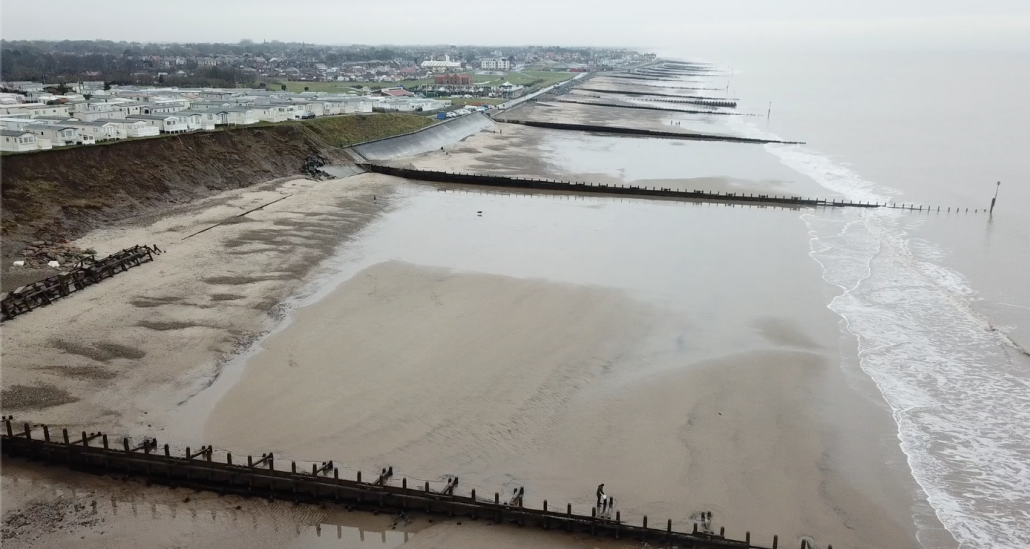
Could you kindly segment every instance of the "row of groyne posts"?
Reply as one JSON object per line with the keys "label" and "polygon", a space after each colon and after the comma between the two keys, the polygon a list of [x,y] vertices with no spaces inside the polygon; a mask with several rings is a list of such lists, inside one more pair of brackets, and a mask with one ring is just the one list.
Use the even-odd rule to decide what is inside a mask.
{"label": "row of groyne posts", "polygon": [[[540,509],[524,507],[524,488],[516,491],[510,500],[504,502],[496,491],[492,500],[478,497],[474,488],[468,496],[456,494],[459,478],[451,477],[443,490],[431,490],[428,480],[421,486],[409,486],[406,477],[397,485],[391,468],[383,469],[372,482],[363,481],[360,470],[354,480],[340,478],[339,469],[332,461],[312,465],[310,472],[299,470],[294,460],[289,471],[276,470],[275,455],[267,453],[256,459],[248,455],[245,462],[235,462],[231,453],[224,453],[224,461],[216,460],[214,449],[208,445],[196,450],[187,447],[182,455],[173,455],[168,443],[160,450],[156,439],[148,438],[138,443],[122,437],[120,447],[110,447],[108,435],[100,432],[82,433],[78,440],[71,439],[67,429],[62,429],[61,440],[53,441],[48,425],[41,425],[42,439],[27,422],[16,432],[12,417],[4,417],[5,429],[0,440],[3,453],[93,473],[122,474],[145,478],[152,483],[214,491],[218,493],[315,503],[340,503],[350,508],[380,512],[423,512],[430,515],[458,516],[571,532],[695,548],[779,549],[779,537],[774,535],[771,546],[754,545],[749,531],[742,540],[727,538],[723,527],[719,533],[699,531],[695,521],[691,532],[674,532],[672,520],[667,520],[664,529],[649,526],[646,514],[639,525],[622,521],[620,511],[613,516],[598,513],[598,507],[592,507],[590,515],[574,514],[570,503],[563,510],[550,508],[546,499]],[[816,549],[804,538],[799,546],[803,549]]]}
{"label": "row of groyne posts", "polygon": [[658,187],[646,187],[616,184],[611,185],[568,181],[558,181],[530,178],[412,169],[369,163],[359,165],[367,171],[422,181],[543,190],[657,197],[736,202],[753,202],[803,206],[878,208],[898,208],[916,211],[929,211],[929,207],[912,205],[874,202],[859,202],[748,193],[713,192],[698,190],[689,191]]}
{"label": "row of groyne posts", "polygon": [[11,292],[0,295],[0,322],[5,321],[51,303],[72,293],[98,283],[119,273],[153,260],[154,256],[163,252],[156,246],[137,245],[98,259],[94,255],[84,258],[78,262],[69,270],[28,285],[20,287]]}

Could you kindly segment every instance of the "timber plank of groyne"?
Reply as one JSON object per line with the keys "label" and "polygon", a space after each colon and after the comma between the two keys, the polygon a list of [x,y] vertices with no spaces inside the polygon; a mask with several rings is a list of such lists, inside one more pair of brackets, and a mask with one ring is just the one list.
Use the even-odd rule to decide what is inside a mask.
{"label": "timber plank of groyne", "polygon": [[717,115],[734,115],[739,116],[744,114],[737,112],[707,111],[666,108],[653,106],[641,105],[615,104],[611,103],[593,102],[579,101],[564,99],[555,99],[554,101],[558,102],[587,105],[603,107],[651,110],[692,114]]}
{"label": "timber plank of groyne", "polygon": [[689,191],[682,191],[665,188],[599,184],[512,177],[503,176],[445,172],[404,168],[374,164],[365,164],[361,166],[368,171],[409,179],[441,183],[465,184],[492,187],[517,188],[551,191],[628,196],[647,198],[666,198],[728,202],[758,203],[802,207],[847,207],[878,208],[881,204],[830,201],[823,199],[804,198],[797,196],[780,196],[710,192],[697,190]]}
{"label": "timber plank of groyne", "polygon": [[100,259],[93,257],[84,258],[73,266],[71,270],[19,288],[0,296],[0,322],[9,320],[55,301],[132,268],[153,260],[153,256],[163,252],[156,246],[137,246],[119,251]]}
{"label": "timber plank of groyne", "polygon": [[669,132],[631,128],[608,126],[577,124],[537,121],[506,119],[496,119],[495,121],[503,123],[516,124],[549,129],[630,135],[670,139],[713,141],[720,141],[750,144],[806,144],[803,142],[768,140],[708,134]]}
{"label": "timber plank of groyne", "polygon": [[[83,432],[77,441],[64,429],[60,441],[53,441],[48,426],[42,426],[42,437],[27,424],[15,434],[11,419],[4,419],[5,431],[0,439],[3,453],[92,473],[110,473],[144,478],[153,483],[214,491],[218,493],[315,503],[336,503],[359,509],[396,512],[424,512],[430,515],[460,516],[572,532],[587,532],[592,535],[672,544],[700,549],[763,549],[768,546],[753,545],[749,531],[743,540],[730,539],[721,534],[698,532],[694,521],[692,533],[673,531],[671,518],[663,528],[648,527],[645,515],[640,526],[623,522],[618,512],[615,518],[598,514],[595,506],[589,516],[572,513],[571,504],[564,510],[549,510],[545,499],[542,510],[525,507],[521,497],[511,502],[501,502],[496,491],[493,500],[477,498],[474,490],[467,496],[454,494],[459,478],[452,478],[443,491],[431,491],[427,481],[423,486],[409,486],[405,478],[400,485],[391,484],[392,468],[373,482],[362,482],[360,471],[356,480],[342,479],[331,461],[319,467],[313,463],[310,473],[298,470],[296,462],[292,462],[290,471],[277,471],[272,453],[255,462],[252,456],[233,462],[232,454],[226,454],[223,462],[214,458],[214,449],[208,445],[193,453],[187,448],[184,456],[173,456],[167,444],[161,453],[154,438],[134,446],[126,437],[111,449],[107,434]],[[773,549],[779,544],[774,536]]]}

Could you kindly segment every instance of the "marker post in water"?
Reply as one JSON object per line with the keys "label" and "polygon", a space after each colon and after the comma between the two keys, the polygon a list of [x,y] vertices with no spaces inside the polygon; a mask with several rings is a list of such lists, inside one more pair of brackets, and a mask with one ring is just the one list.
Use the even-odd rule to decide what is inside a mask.
{"label": "marker post in water", "polygon": [[1001,182],[999,181],[998,180],[996,187],[996,193],[992,200],[989,213],[993,215],[993,210],[995,206]]}

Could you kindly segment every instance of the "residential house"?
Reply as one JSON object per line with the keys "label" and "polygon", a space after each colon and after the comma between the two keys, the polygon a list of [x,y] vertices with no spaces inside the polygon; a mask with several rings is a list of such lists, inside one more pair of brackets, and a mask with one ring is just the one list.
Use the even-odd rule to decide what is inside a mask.
{"label": "residential house", "polygon": [[0,115],[26,115],[31,117],[50,116],[69,116],[69,107],[66,105],[46,105],[39,103],[23,103],[15,105],[0,105]]}
{"label": "residential house", "polygon": [[91,135],[98,142],[117,139],[124,139],[126,134],[121,125],[114,122],[105,120],[89,121],[85,121],[74,119],[70,119],[64,122],[64,125],[72,127],[76,129],[79,135]]}
{"label": "residential house", "polygon": [[190,109],[175,112],[173,115],[179,118],[182,122],[186,123],[190,131],[207,131],[215,129],[217,122],[217,114],[209,111],[201,111]]}
{"label": "residential house", "polygon": [[92,135],[86,135],[84,139],[80,137],[76,128],[70,126],[54,124],[31,124],[24,127],[24,131],[29,131],[37,135],[37,139],[46,139],[54,146],[68,146],[80,143],[85,144],[95,144],[95,140]]}
{"label": "residential house", "polygon": [[175,101],[176,102],[162,102],[144,103],[139,105],[139,110],[138,114],[150,115],[155,114],[168,114],[183,110],[189,107],[187,103]]}
{"label": "residential house", "polygon": [[84,121],[110,120],[113,119],[124,119],[126,115],[125,111],[113,109],[106,111],[78,111],[74,113],[74,118]]}
{"label": "residential house", "polygon": [[142,114],[128,116],[126,120],[141,120],[154,127],[158,128],[161,133],[183,133],[189,131],[189,126],[173,114],[152,114],[148,115]]}
{"label": "residential house", "polygon": [[0,150],[12,152],[21,152],[39,150],[39,144],[37,144],[37,135],[29,131],[4,129],[0,131]]}
{"label": "residential house", "polygon": [[219,124],[240,125],[254,124],[260,121],[259,114],[257,110],[253,107],[230,107],[217,110],[220,119]]}
{"label": "residential house", "polygon": [[151,137],[160,135],[160,129],[156,126],[149,124],[146,120],[132,119],[123,119],[112,120],[113,123],[119,124],[125,133],[126,137],[131,138]]}

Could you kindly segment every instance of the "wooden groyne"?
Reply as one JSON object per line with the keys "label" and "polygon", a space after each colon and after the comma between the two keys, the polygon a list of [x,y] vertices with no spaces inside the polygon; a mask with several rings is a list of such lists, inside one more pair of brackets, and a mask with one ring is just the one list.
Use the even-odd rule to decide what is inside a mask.
{"label": "wooden groyne", "polygon": [[[673,98],[688,103],[695,101],[699,101],[706,102],[701,104],[714,104],[714,106],[725,106],[736,107],[736,101],[699,96],[642,91],[611,90],[582,87],[575,88],[584,91],[620,95],[657,97],[666,98]],[[654,101],[661,101],[665,99],[647,99]]]}
{"label": "wooden groyne", "polygon": [[408,478],[395,479],[392,468],[384,469],[365,481],[359,471],[354,479],[340,478],[340,469],[331,461],[311,465],[310,471],[291,461],[289,471],[277,469],[274,453],[263,454],[260,458],[237,456],[235,463],[231,452],[218,455],[210,445],[175,456],[167,443],[160,449],[155,438],[136,442],[126,438],[110,440],[107,434],[95,432],[74,437],[65,429],[57,437],[45,424],[34,430],[27,422],[16,432],[12,421],[5,417],[1,451],[10,456],[18,456],[80,471],[141,477],[152,483],[213,491],[217,493],[314,503],[332,503],[375,512],[415,512],[452,517],[458,516],[539,528],[703,549],[778,549],[779,539],[774,535],[771,545],[755,545],[748,531],[743,540],[727,538],[723,527],[719,533],[699,531],[696,521],[691,521],[692,532],[675,531],[672,519],[650,525],[645,515],[639,525],[621,521],[621,511],[613,517],[593,507],[589,515],[573,513],[571,504],[551,506],[544,499],[540,508],[526,507],[524,487],[503,501],[499,493],[477,495],[474,489],[467,495],[458,494],[459,477],[450,477],[443,490],[431,490],[429,482],[408,484]]}
{"label": "wooden groyne", "polygon": [[496,122],[523,125],[542,128],[560,130],[640,136],[668,139],[712,141],[752,144],[805,144],[804,142],[769,140],[720,135],[691,133],[669,132],[624,127],[592,125],[509,119],[495,119]]}
{"label": "wooden groyne", "polygon": [[112,254],[102,259],[91,257],[81,260],[68,271],[22,287],[0,297],[0,323],[46,305],[131,268],[153,260],[153,256],[162,252],[155,246],[135,246]]}
{"label": "wooden groyne", "polygon": [[848,207],[877,208],[883,205],[871,203],[861,203],[788,196],[747,193],[711,192],[699,190],[686,191],[667,188],[601,184],[567,181],[558,181],[530,178],[421,170],[374,164],[362,164],[361,167],[369,171],[408,179],[440,183],[463,184],[490,187],[530,189],[534,190],[626,196],[645,198],[664,198],[694,200],[770,204],[800,207]]}
{"label": "wooden groyne", "polygon": [[621,104],[598,102],[577,101],[566,99],[553,99],[557,102],[587,105],[603,107],[651,110],[692,114],[717,115],[741,115],[744,113],[708,110],[704,111],[698,110],[679,109],[642,105]]}
{"label": "wooden groyne", "polygon": [[641,80],[664,81],[668,81],[683,82],[683,80],[678,78],[663,78],[634,73],[627,74],[611,74],[605,75],[606,77]]}
{"label": "wooden groyne", "polygon": [[[725,88],[699,87],[671,86],[654,84],[638,83],[625,85],[629,85],[641,87],[660,88],[670,90],[681,89],[681,90],[704,91],[723,91]],[[623,85],[619,83],[611,83],[615,85]],[[616,76],[615,74],[610,76]],[[604,82],[597,82],[600,83]]]}

